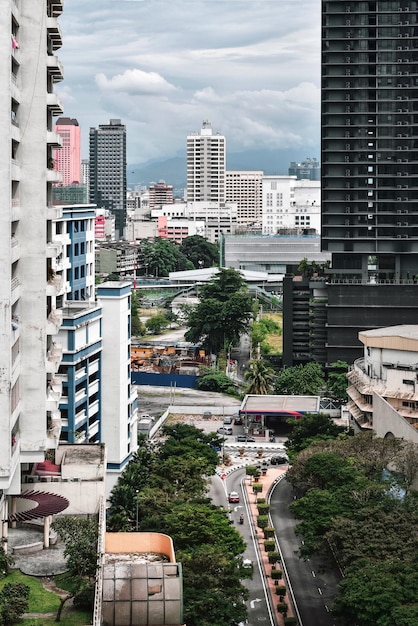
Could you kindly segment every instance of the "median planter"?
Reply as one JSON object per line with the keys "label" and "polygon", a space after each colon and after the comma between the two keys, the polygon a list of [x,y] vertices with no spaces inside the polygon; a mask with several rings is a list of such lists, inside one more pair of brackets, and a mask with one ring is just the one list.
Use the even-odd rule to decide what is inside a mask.
{"label": "median planter", "polygon": [[264,538],[267,539],[273,538],[275,533],[275,529],[272,527],[265,527],[263,533],[264,531]]}
{"label": "median planter", "polygon": [[296,626],[297,624],[297,618],[293,616],[285,616],[284,619],[284,625],[287,626]]}
{"label": "median planter", "polygon": [[271,552],[275,550],[275,541],[273,540],[265,540],[264,543],[264,548],[266,552]]}
{"label": "median planter", "polygon": [[274,580],[278,580],[282,579],[282,571],[279,569],[272,568],[271,573],[271,578]]}
{"label": "median planter", "polygon": [[269,514],[270,506],[268,503],[263,503],[257,502],[258,513],[261,515]]}
{"label": "median planter", "polygon": [[276,606],[277,611],[282,614],[285,615],[286,615],[288,610],[288,606],[286,602],[279,602]]}
{"label": "median planter", "polygon": [[267,515],[259,515],[257,519],[257,524],[259,528],[263,529],[268,526],[269,520]]}
{"label": "median planter", "polygon": [[282,599],[285,596],[286,592],[286,587],[283,585],[277,585],[275,589],[276,595],[281,596]]}
{"label": "median planter", "polygon": [[269,563],[274,565],[276,563],[279,561],[279,554],[277,551],[273,551],[268,554],[268,559]]}

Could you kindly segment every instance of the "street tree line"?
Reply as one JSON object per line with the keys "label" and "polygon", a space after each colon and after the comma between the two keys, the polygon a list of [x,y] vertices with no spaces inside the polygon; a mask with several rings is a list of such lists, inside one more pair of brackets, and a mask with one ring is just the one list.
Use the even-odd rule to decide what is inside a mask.
{"label": "street tree line", "polygon": [[327,563],[336,560],[344,575],[333,611],[338,623],[344,626],[415,626],[418,622],[418,536],[416,531],[418,522],[418,497],[412,487],[418,468],[418,448],[415,444],[395,439],[380,439],[371,433],[362,433],[352,436],[336,431],[334,426],[327,427],[324,415],[319,421],[319,437],[315,437],[315,416],[305,416],[296,426],[287,444],[289,452],[297,455],[287,475],[297,498],[289,507],[299,521],[297,531],[304,539],[299,553],[303,559],[319,553]]}
{"label": "street tree line", "polygon": [[218,461],[217,450],[221,444],[219,436],[214,433],[206,434],[201,430],[184,424],[163,427],[161,438],[156,443],[140,437],[139,447],[110,495],[107,527],[108,531],[148,531],[165,533],[172,537],[177,560],[182,563],[184,604],[184,619],[188,626],[234,625],[246,619],[245,601],[248,593],[241,581],[247,574],[241,563],[246,544],[231,523],[224,509],[212,504],[206,495],[210,478],[214,474]]}

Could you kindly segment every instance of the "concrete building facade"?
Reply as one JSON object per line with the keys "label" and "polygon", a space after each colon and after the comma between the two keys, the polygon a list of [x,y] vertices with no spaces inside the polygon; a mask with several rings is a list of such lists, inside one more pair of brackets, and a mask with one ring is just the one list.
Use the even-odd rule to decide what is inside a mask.
{"label": "concrete building facade", "polygon": [[252,225],[261,221],[262,217],[262,185],[263,171],[226,171],[226,176],[225,180],[226,188],[225,198],[227,203],[236,204],[237,208],[237,225]]}
{"label": "concrete building facade", "polygon": [[54,169],[62,173],[62,185],[64,186],[80,184],[81,180],[81,144],[80,128],[77,120],[72,118],[65,117],[61,117],[57,119],[54,130],[62,137],[62,148],[54,150],[53,156],[54,162]]}
{"label": "concrete building facade", "polygon": [[226,145],[225,137],[219,133],[213,133],[210,121],[203,121],[200,133],[193,133],[187,136],[187,185],[186,198],[188,202],[199,201],[217,202],[222,204],[226,201],[225,187]]}
{"label": "concrete building facade", "polygon": [[60,295],[47,295],[48,266],[60,252],[63,244],[52,228],[53,220],[60,216],[60,210],[52,205],[52,183],[60,182],[60,174],[52,169],[53,149],[61,146],[61,139],[54,131],[53,116],[62,113],[60,101],[54,91],[54,84],[63,78],[62,67],[55,53],[62,45],[58,19],[62,11],[62,1],[39,0],[29,3],[16,0],[5,0],[2,4],[2,20],[0,26],[0,80],[2,87],[0,95],[0,116],[4,146],[0,156],[0,185],[2,209],[0,213],[0,257],[2,270],[0,280],[0,443],[0,509],[3,520],[7,519],[7,496],[21,493],[21,473],[30,463],[43,461],[48,444],[48,422],[47,391],[53,377],[56,362],[60,357],[60,349],[55,344],[59,324],[48,322],[48,316],[56,310],[59,321]]}

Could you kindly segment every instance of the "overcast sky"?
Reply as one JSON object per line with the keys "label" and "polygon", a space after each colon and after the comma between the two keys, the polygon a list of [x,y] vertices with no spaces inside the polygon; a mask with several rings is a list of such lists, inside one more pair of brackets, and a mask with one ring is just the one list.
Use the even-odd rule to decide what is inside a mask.
{"label": "overcast sky", "polygon": [[120,118],[127,128],[127,163],[140,163],[148,160],[174,156],[185,151],[187,133],[200,130],[203,120],[210,120],[214,131],[226,135],[227,152],[236,152],[248,149],[303,148],[307,156],[317,156],[319,143],[320,79],[320,0],[66,0],[60,22],[64,46],[57,52],[64,66],[64,81],[55,86],[64,104],[64,116],[77,118],[81,126],[83,159],[88,157],[88,127],[108,123],[110,118]]}

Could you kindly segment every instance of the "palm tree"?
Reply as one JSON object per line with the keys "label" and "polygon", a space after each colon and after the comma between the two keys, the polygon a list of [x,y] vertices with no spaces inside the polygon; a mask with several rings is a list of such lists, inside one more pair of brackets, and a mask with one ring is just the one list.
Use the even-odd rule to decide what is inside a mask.
{"label": "palm tree", "polygon": [[247,390],[247,394],[266,395],[272,392],[274,384],[275,372],[268,362],[262,359],[257,359],[249,361],[248,368],[245,373],[245,378],[249,385]]}

